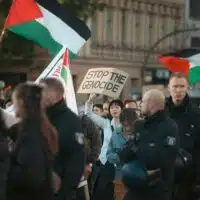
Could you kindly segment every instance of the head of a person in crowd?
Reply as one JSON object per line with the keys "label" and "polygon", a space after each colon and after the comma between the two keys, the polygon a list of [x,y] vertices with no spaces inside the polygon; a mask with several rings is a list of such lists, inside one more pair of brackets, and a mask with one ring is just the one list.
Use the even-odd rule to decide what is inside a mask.
{"label": "head of a person in crowd", "polygon": [[55,78],[54,78],[48,77],[50,78],[45,78],[40,81],[40,84],[43,88],[43,96],[42,103],[44,107],[50,107],[56,104],[64,99],[64,87],[62,83],[59,79]]}
{"label": "head of a person in crowd", "polygon": [[120,115],[120,123],[122,124],[123,134],[128,135],[132,135],[134,128],[135,121],[138,119],[138,116],[135,110],[136,109],[130,108],[126,108],[124,109],[123,109]]}
{"label": "head of a person in crowd", "polygon": [[93,113],[95,113],[97,115],[102,116],[103,114],[103,105],[101,104],[94,104],[93,107]]}
{"label": "head of a person in crowd", "polygon": [[40,116],[41,110],[41,105],[42,91],[42,87],[39,86],[31,82],[27,82],[27,83],[18,84],[14,91],[12,95],[12,100],[15,110],[16,115],[22,119],[25,119],[30,117],[35,118],[37,118],[39,114]]}
{"label": "head of a person in crowd", "polygon": [[143,96],[142,100],[141,109],[142,115],[146,117],[150,116],[160,111],[163,111],[165,107],[165,98],[164,94],[160,90],[154,89],[147,91]]}
{"label": "head of a person in crowd", "polygon": [[112,118],[119,118],[121,112],[124,107],[124,105],[122,101],[118,99],[114,100],[112,100],[109,105],[109,114],[110,114]]}
{"label": "head of a person in crowd", "polygon": [[109,114],[109,106],[110,102],[108,101],[107,101],[103,103],[103,112],[104,116],[108,116]]}
{"label": "head of a person in crowd", "polygon": [[188,87],[189,87],[187,78],[186,78],[184,74],[178,72],[173,74],[172,74],[170,78],[169,79],[168,90],[173,103],[176,105],[178,105],[182,103],[187,94]]}
{"label": "head of a person in crowd", "polygon": [[[57,132],[55,129],[48,120],[42,107],[42,105],[41,100],[42,102],[43,89],[42,87],[36,84],[31,82],[26,82],[28,83],[23,83],[18,85],[15,89],[12,95],[12,99],[16,114],[22,121],[22,125],[26,125],[26,123],[34,123],[36,130],[37,131],[41,131],[44,137],[47,141],[48,146],[50,152],[55,153],[58,151],[58,141]],[[37,129],[39,126],[39,130]]]}
{"label": "head of a person in crowd", "polygon": [[126,108],[130,108],[137,109],[137,105],[136,101],[135,101],[131,99],[128,99],[124,101],[124,107]]}
{"label": "head of a person in crowd", "polygon": [[10,100],[6,102],[5,108],[7,108],[11,106],[12,105],[12,101]]}

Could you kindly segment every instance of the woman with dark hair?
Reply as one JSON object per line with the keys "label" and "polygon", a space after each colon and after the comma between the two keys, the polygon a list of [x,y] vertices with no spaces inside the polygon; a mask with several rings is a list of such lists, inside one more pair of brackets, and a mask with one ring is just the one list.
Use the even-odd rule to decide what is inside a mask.
{"label": "woman with dark hair", "polygon": [[10,170],[8,175],[7,194],[7,200],[21,199],[36,200],[53,199],[53,185],[52,180],[51,161],[58,150],[57,135],[56,131],[47,119],[41,105],[42,92],[42,88],[35,84],[31,83],[25,83],[17,86],[13,94],[12,98],[15,109],[16,115],[20,118],[20,122],[12,130],[12,135],[16,134],[16,139],[14,148],[11,157],[11,165]]}
{"label": "woman with dark hair", "polygon": [[112,200],[114,197],[114,187],[112,181],[114,177],[114,166],[108,162],[107,161],[107,157],[106,155],[108,148],[109,143],[112,136],[113,131],[121,126],[119,118],[121,112],[124,106],[123,105],[122,101],[118,100],[112,100],[109,105],[108,109],[109,113],[107,117],[103,117],[99,116],[92,112],[92,107],[94,99],[96,96],[96,94],[91,94],[85,106],[86,115],[87,115],[103,130],[102,141],[103,139],[101,151],[99,158],[99,159],[93,169],[93,176],[92,181],[95,185],[93,193],[93,199],[95,200],[108,199]]}

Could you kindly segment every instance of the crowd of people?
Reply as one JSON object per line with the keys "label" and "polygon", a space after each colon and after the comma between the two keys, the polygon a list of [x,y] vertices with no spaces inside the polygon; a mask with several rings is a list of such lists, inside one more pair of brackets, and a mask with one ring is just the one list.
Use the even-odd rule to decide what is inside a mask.
{"label": "crowd of people", "polygon": [[187,94],[188,84],[187,79],[182,73],[175,73],[170,77],[168,86],[170,97],[166,98],[161,91],[154,89],[148,91],[144,94],[140,103],[130,99],[123,102],[117,99],[101,104],[93,104],[96,94],[91,94],[85,104],[85,112],[78,115],[74,114],[67,106],[64,97],[65,90],[61,82],[54,78],[44,78],[38,84],[30,82],[19,84],[12,93],[12,100],[15,110],[15,115],[9,113],[3,109],[0,110],[0,189],[0,200],[28,199],[33,200],[77,200],[88,199],[82,183],[86,180],[89,187],[89,199],[94,200],[112,200],[116,199],[115,190],[115,181],[121,182],[125,187],[124,200],[198,200],[200,196],[200,110],[192,104]]}

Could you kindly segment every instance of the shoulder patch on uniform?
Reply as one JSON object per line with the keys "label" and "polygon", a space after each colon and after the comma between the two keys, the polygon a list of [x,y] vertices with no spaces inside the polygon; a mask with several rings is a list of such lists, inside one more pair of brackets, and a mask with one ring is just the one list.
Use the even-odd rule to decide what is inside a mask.
{"label": "shoulder patch on uniform", "polygon": [[176,144],[176,138],[171,136],[167,136],[166,140],[166,144],[169,146],[175,146]]}
{"label": "shoulder patch on uniform", "polygon": [[78,143],[82,145],[84,144],[84,134],[82,133],[76,132],[75,134],[75,138]]}

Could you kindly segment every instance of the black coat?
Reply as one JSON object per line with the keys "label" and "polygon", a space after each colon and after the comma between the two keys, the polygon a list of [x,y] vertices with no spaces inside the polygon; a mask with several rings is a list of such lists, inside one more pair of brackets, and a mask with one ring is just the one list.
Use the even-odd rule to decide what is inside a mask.
{"label": "black coat", "polygon": [[177,127],[174,121],[167,117],[165,113],[161,111],[144,120],[139,120],[135,125],[135,129],[134,133],[135,137],[134,140],[135,148],[132,147],[133,151],[135,151],[135,155],[131,159],[136,159],[148,170],[153,170],[160,169],[159,177],[157,177],[159,181],[157,182],[149,177],[148,185],[143,187],[138,190],[131,190],[128,195],[132,196],[132,199],[139,200],[145,200],[149,199],[154,200],[170,200],[172,192],[172,188],[174,179],[174,175],[175,163],[178,147]]}
{"label": "black coat", "polygon": [[65,102],[62,100],[50,108],[49,108],[47,112],[50,122],[54,125],[58,132],[59,136],[59,151],[55,159],[54,166],[55,171],[61,178],[62,183],[60,192],[58,193],[57,197],[59,200],[63,200],[70,199],[73,191],[75,191],[79,183],[84,170],[85,165],[84,144],[84,136],[82,133],[81,125],[81,121],[79,117],[75,114],[67,107]]}
{"label": "black coat", "polygon": [[6,186],[8,175],[8,173],[10,165],[10,155],[8,149],[8,140],[4,136],[0,135],[0,198],[1,200],[5,200],[6,198]]}
{"label": "black coat", "polygon": [[1,200],[5,200],[6,198],[6,188],[7,184],[8,174],[10,167],[10,156],[8,144],[9,142],[7,138],[9,132],[6,126],[6,125],[5,121],[6,123],[7,117],[6,120],[4,114],[2,110],[0,110],[0,198]]}
{"label": "black coat", "polygon": [[41,133],[40,128],[38,125],[40,123],[36,123],[33,121],[29,121],[24,124],[23,129],[18,132],[18,125],[15,125],[15,127],[12,127],[12,133],[18,135],[18,137],[15,142],[15,147],[11,155],[10,170],[9,170],[7,186],[7,200],[24,199],[35,200],[52,199],[53,195],[51,175],[51,164],[49,158],[49,154],[47,151],[47,145],[44,140]]}
{"label": "black coat", "polygon": [[186,150],[192,155],[192,159],[193,161],[191,169],[185,173],[186,178],[185,176],[187,182],[190,181],[194,183],[200,184],[200,109],[191,103],[190,97],[186,96],[183,102],[183,103],[178,106],[174,105],[171,98],[167,99],[166,104],[166,110],[171,118],[177,123],[178,127],[178,132],[180,139],[180,147]]}

